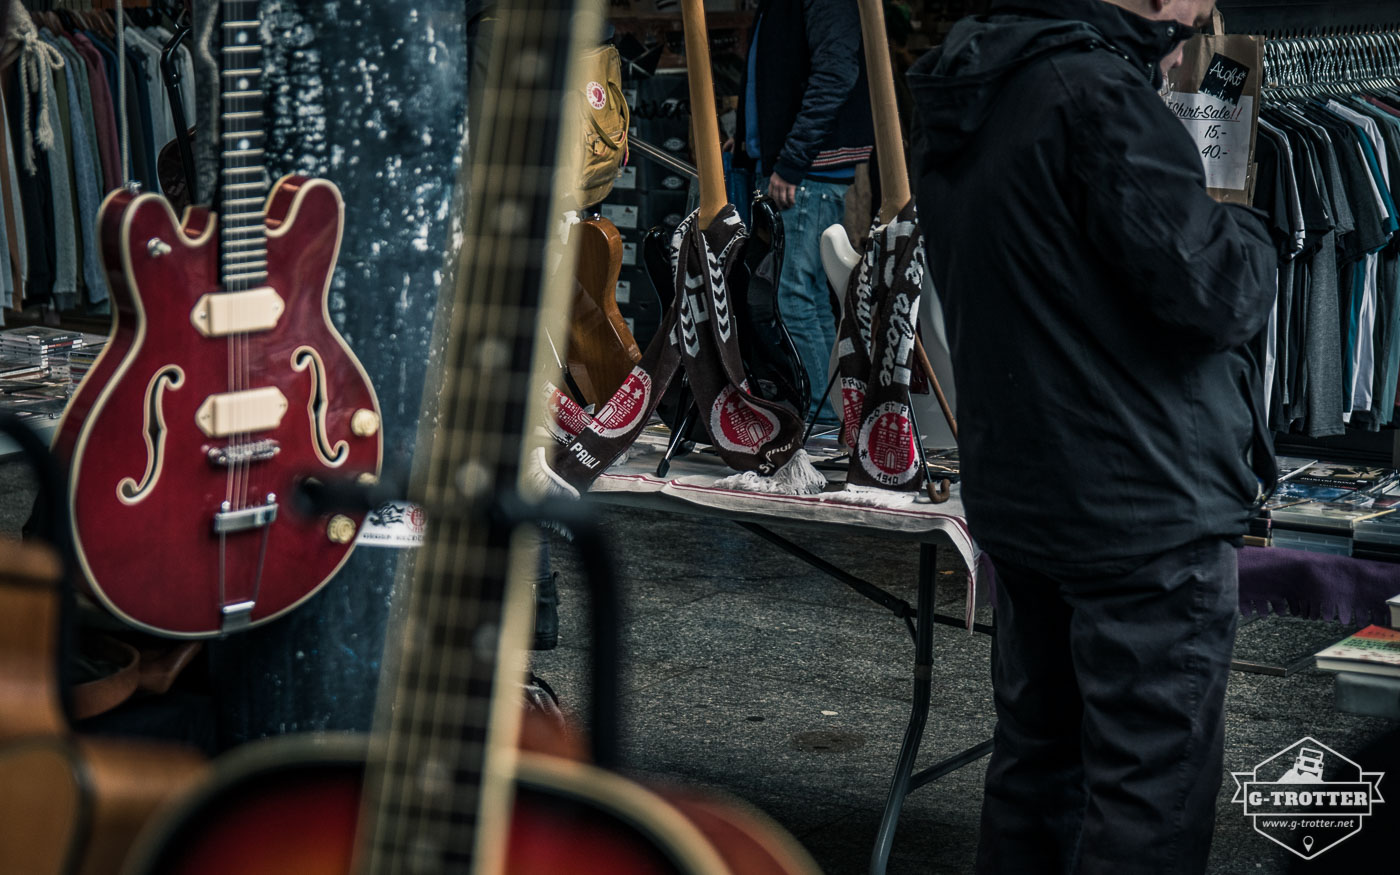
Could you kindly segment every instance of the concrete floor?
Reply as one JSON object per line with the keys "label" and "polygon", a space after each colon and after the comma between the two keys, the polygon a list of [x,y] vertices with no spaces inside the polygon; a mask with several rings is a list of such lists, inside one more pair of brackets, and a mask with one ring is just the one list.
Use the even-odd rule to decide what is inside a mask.
{"label": "concrete floor", "polygon": [[[604,510],[601,516],[617,556],[627,613],[623,626],[625,762],[639,776],[722,790],[762,808],[799,837],[829,874],[864,872],[908,714],[913,647],[905,627],[884,610],[733,525],[667,514]],[[1334,711],[1331,675],[1309,669],[1287,679],[1234,673],[1229,688],[1226,769],[1243,771],[1308,734],[1373,770],[1389,768],[1400,777],[1400,724]],[[894,851],[891,873],[964,873],[972,871],[985,759],[916,792],[908,799]],[[919,763],[927,765],[988,738],[994,725],[989,682],[989,638],[939,626],[935,635],[934,706]],[[563,575],[560,647],[535,657],[535,670],[555,687],[569,712],[586,714],[586,597],[572,546],[555,537],[554,562]],[[1234,784],[1226,775],[1219,798],[1211,875],[1291,872],[1292,856],[1255,832],[1230,799]],[[916,550],[911,546],[887,556],[888,543],[857,537],[805,538],[800,530],[778,529],[815,552],[913,602]],[[1241,629],[1237,655],[1284,662],[1343,637],[1349,629],[1330,623],[1270,618]],[[1390,803],[1380,806],[1361,834],[1297,870],[1318,873],[1375,864],[1378,852],[1400,829],[1400,790],[1381,785]],[[27,514],[32,490],[18,465],[0,465],[0,531],[14,533]],[[940,556],[940,610],[960,616],[965,580],[953,553]],[[1395,871],[1393,857],[1376,871]]]}
{"label": "concrete floor", "polygon": [[[723,790],[759,806],[796,834],[829,873],[865,872],[908,714],[913,647],[906,629],[886,611],[733,525],[668,514],[607,510],[604,523],[618,555],[628,614],[623,627],[626,761],[641,775]],[[1335,712],[1330,674],[1308,669],[1287,679],[1234,673],[1229,687],[1226,770],[1244,771],[1308,734],[1372,769],[1384,768],[1371,747],[1400,749],[1400,724]],[[895,844],[891,873],[970,873],[975,852],[985,758],[909,796]],[[935,633],[934,706],[919,760],[925,766],[988,738],[993,730],[988,637],[940,626]],[[555,538],[555,567],[564,573],[560,648],[536,657],[535,666],[576,713],[587,709],[585,598],[572,548]],[[866,538],[824,536],[815,542],[798,529],[777,529],[817,553],[913,603],[917,552],[912,546],[893,556],[880,555],[889,543]],[[1255,832],[1231,799],[1235,783],[1226,775],[1220,794],[1211,874],[1288,872],[1293,856]],[[1271,617],[1240,630],[1238,656],[1282,662],[1330,644],[1350,631],[1337,624]],[[1308,864],[1309,871],[1331,873],[1349,851],[1349,863],[1370,862],[1376,851],[1360,841],[1392,836],[1400,818],[1379,807],[1363,833]],[[966,581],[954,553],[940,555],[939,611],[960,616]]]}

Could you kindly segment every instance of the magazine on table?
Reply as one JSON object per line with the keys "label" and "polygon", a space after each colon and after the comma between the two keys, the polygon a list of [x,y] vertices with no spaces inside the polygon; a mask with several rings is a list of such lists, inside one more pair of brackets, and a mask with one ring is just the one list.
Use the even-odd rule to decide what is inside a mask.
{"label": "magazine on table", "polygon": [[1379,466],[1349,465],[1316,462],[1299,472],[1293,477],[1293,482],[1329,487],[1339,487],[1351,490],[1372,490],[1379,489],[1396,482],[1400,475],[1393,469]]}

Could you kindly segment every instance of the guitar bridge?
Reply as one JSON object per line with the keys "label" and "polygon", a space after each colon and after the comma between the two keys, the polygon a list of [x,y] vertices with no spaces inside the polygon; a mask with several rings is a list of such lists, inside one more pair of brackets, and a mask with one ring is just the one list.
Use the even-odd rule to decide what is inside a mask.
{"label": "guitar bridge", "polygon": [[240,465],[271,460],[280,452],[280,442],[272,439],[265,439],[243,444],[221,447],[210,447],[207,452],[208,459],[211,465],[224,468]]}
{"label": "guitar bridge", "polygon": [[277,502],[269,502],[264,505],[236,510],[222,510],[214,514],[213,529],[216,534],[228,534],[266,527],[276,519],[278,507]]}

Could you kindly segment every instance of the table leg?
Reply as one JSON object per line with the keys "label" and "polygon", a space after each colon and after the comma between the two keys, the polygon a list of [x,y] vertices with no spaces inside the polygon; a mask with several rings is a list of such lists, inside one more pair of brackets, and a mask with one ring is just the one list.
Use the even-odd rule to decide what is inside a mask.
{"label": "table leg", "polygon": [[936,546],[929,544],[920,544],[915,648],[914,692],[909,721],[901,748],[871,859],[870,875],[885,875],[899,818],[905,798],[910,790],[910,783],[930,706],[932,677],[934,609],[937,561]]}

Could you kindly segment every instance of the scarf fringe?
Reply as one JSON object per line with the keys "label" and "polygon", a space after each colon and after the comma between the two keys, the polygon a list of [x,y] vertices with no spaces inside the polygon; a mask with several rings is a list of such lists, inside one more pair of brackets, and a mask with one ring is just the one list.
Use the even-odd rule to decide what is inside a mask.
{"label": "scarf fringe", "polygon": [[526,485],[532,492],[545,499],[557,498],[580,499],[580,493],[549,466],[547,454],[544,447],[537,447],[527,458],[524,474]]}
{"label": "scarf fringe", "polygon": [[805,450],[798,450],[788,462],[772,475],[765,477],[751,470],[719,479],[713,486],[719,488],[766,494],[803,495],[815,495],[821,493],[827,483],[825,476],[815,468]]}
{"label": "scarf fringe", "polygon": [[881,488],[857,485],[847,483],[844,489],[822,495],[821,500],[858,506],[882,508],[898,508],[910,506],[917,503],[919,492],[898,492]]}

